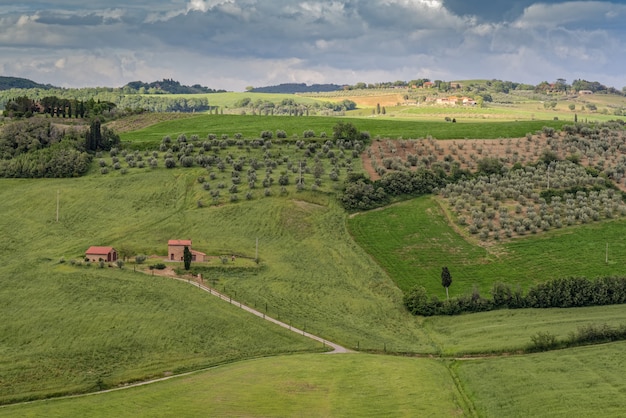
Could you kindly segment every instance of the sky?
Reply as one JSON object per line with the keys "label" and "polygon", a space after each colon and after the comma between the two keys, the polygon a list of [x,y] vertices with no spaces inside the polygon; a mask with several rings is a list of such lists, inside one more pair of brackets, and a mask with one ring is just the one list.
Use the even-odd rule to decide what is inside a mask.
{"label": "sky", "polygon": [[626,0],[601,1],[519,0],[128,0],[40,0],[30,1],[0,0],[0,75],[22,77],[63,87],[120,87],[131,81],[151,82],[169,77],[187,85],[199,84],[212,88],[243,92],[247,86],[259,87],[283,83],[338,84],[372,83],[423,78],[438,80],[496,79],[534,84],[545,81],[586,79],[621,89],[626,86]]}

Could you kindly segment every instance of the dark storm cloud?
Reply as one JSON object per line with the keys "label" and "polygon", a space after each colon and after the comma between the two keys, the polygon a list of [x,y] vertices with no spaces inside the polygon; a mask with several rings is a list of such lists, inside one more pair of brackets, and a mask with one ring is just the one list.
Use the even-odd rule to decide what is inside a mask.
{"label": "dark storm cloud", "polygon": [[[483,20],[492,22],[513,21],[521,16],[526,8],[539,2],[532,0],[506,0],[502,1],[486,0],[444,0],[443,3],[446,8],[457,15],[473,15]],[[565,1],[559,0],[542,0],[541,4],[548,4],[565,3]]]}

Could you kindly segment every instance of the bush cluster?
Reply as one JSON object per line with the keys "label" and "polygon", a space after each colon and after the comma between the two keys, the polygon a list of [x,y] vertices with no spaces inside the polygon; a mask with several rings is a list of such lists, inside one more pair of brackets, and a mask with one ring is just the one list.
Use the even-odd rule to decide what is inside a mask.
{"label": "bush cluster", "polygon": [[425,316],[442,315],[454,315],[469,312],[479,312],[507,308],[511,309],[530,308],[563,308],[617,304],[626,304],[626,277],[603,277],[592,280],[581,277],[571,277],[552,280],[532,286],[525,295],[519,287],[514,289],[510,285],[498,282],[494,283],[491,291],[492,299],[482,297],[476,288],[470,295],[464,295],[443,301],[434,296],[429,298],[425,289],[421,286],[417,286],[404,296],[404,305],[412,314]]}
{"label": "bush cluster", "polygon": [[626,338],[626,325],[622,325],[614,327],[607,324],[588,324],[578,328],[576,332],[571,333],[567,338],[560,340],[553,334],[549,332],[539,332],[531,337],[531,343],[527,350],[531,352],[551,350],[582,345],[597,344],[625,340]]}
{"label": "bush cluster", "polygon": [[148,266],[150,270],[156,269],[159,270],[162,270],[166,268],[166,265],[163,263],[157,263],[153,265]]}
{"label": "bush cluster", "polygon": [[392,197],[405,196],[418,196],[431,193],[437,188],[444,186],[447,180],[443,173],[425,169],[420,169],[415,171],[405,171],[391,172],[384,174],[382,178],[373,182],[361,174],[350,175],[346,181],[340,200],[346,210],[365,210],[386,205]]}

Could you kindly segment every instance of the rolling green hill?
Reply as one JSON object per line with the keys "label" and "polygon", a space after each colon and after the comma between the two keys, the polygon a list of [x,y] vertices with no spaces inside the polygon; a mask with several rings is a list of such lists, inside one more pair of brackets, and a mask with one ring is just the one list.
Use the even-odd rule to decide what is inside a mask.
{"label": "rolling green hill", "polygon": [[[149,386],[94,396],[0,408],[0,415],[112,415],[132,411],[139,415],[259,415],[302,414],[326,416],[405,414],[503,416],[522,410],[533,416],[547,412],[594,415],[603,403],[609,416],[625,402],[619,377],[625,370],[619,356],[623,343],[526,356],[507,356],[466,361],[454,357],[515,353],[527,348],[538,331],[565,337],[584,324],[626,324],[626,307],[500,311],[453,317],[415,318],[402,307],[403,290],[422,282],[434,293],[442,292],[438,273],[445,262],[453,274],[452,292],[464,292],[475,284],[484,292],[494,280],[507,279],[521,285],[564,274],[620,274],[624,221],[603,222],[520,239],[487,250],[463,239],[447,225],[433,197],[423,197],[350,218],[335,199],[340,186],[324,175],[321,188],[298,191],[294,183],[270,186],[268,195],[257,189],[250,198],[203,205],[210,195],[198,178],[215,174],[211,189],[230,178],[232,169],[164,168],[162,151],[156,168],[129,166],[127,155],[118,154],[122,169],[114,170],[111,155],[97,156],[86,176],[68,179],[0,179],[0,316],[0,403],[86,392],[141,380],[218,366],[212,370]],[[214,257],[236,254],[239,259],[255,257],[257,239],[260,265],[204,266],[204,280],[229,296],[299,328],[367,354],[325,356],[319,344],[246,314],[188,284],[135,271],[134,254],[150,255],[149,263],[164,262],[167,239],[193,238],[194,248]],[[199,135],[203,141],[209,133],[256,137],[264,130],[285,130],[290,139],[308,129],[331,133],[337,118],[201,115],[158,123],[138,131],[124,133],[121,139],[134,149],[153,149],[165,135]],[[382,137],[433,135],[440,138],[521,136],[548,123],[425,123],[376,119],[342,119]],[[84,250],[91,245],[112,245],[129,258],[123,267],[83,263]],[[275,142],[265,151],[293,162],[303,157],[291,141]],[[216,151],[224,160],[237,161],[240,155],[259,156],[235,145]],[[285,163],[272,168],[272,175],[293,174]],[[612,248],[610,263],[604,261],[606,241]],[[100,158],[110,170],[101,175]],[[344,177],[348,168],[339,164]]]}

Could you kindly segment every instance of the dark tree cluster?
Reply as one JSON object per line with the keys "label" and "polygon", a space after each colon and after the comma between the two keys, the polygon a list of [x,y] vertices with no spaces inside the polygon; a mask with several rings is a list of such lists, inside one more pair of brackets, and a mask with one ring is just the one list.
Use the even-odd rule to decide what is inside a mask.
{"label": "dark tree cluster", "polygon": [[603,277],[591,280],[583,277],[571,277],[550,280],[533,286],[524,294],[520,287],[514,288],[504,283],[494,283],[491,292],[493,298],[489,299],[481,296],[476,288],[470,295],[464,295],[444,301],[439,300],[436,296],[429,297],[424,287],[418,285],[404,296],[404,306],[415,315],[429,316],[436,315],[454,315],[463,313],[488,311],[497,309],[544,308],[564,308],[618,304],[626,304],[626,277]]}
{"label": "dark tree cluster", "polygon": [[101,121],[97,118],[91,122],[89,130],[85,133],[85,146],[86,150],[91,152],[96,151],[108,151],[120,144],[120,137],[110,129],[101,126]]}
{"label": "dark tree cluster", "polygon": [[415,197],[430,193],[436,188],[445,186],[447,180],[444,173],[425,169],[421,169],[414,171],[397,171],[384,174],[380,179],[373,182],[362,175],[351,176],[347,179],[340,201],[345,209],[352,211],[357,210],[367,210],[382,206],[390,202],[392,198],[404,196]]}
{"label": "dark tree cluster", "polygon": [[91,156],[84,152],[82,140],[80,134],[74,131],[63,132],[53,127],[49,120],[32,118],[27,120],[19,121],[6,125],[0,133],[0,177],[20,177],[24,178],[43,177],[75,177],[83,174],[88,170]]}

